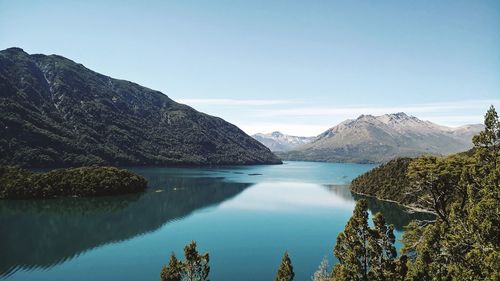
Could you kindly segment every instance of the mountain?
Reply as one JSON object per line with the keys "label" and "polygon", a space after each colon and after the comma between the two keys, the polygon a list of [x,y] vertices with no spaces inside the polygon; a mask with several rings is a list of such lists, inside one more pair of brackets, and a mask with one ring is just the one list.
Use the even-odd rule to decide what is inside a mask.
{"label": "mountain", "polygon": [[77,166],[95,164],[104,165],[209,165],[282,163],[271,151],[236,127],[220,118],[201,113],[188,106],[177,103],[161,93],[128,81],[115,79],[92,71],[77,63],[58,55],[30,55],[19,48],[10,48],[0,52],[0,164],[12,164],[33,167]]}
{"label": "mountain", "polygon": [[472,136],[482,130],[483,125],[469,125],[456,128],[441,126],[428,121],[424,121],[401,112],[379,116],[367,115],[361,115],[357,119],[345,121],[319,135],[314,141],[298,147],[291,151],[278,154],[285,160],[300,160],[368,163],[378,163],[385,162],[394,158],[405,156],[412,157],[424,154],[448,154],[467,150],[472,147]]}
{"label": "mountain", "polygon": [[267,147],[272,151],[287,151],[299,146],[310,142],[316,138],[314,137],[304,137],[287,135],[277,131],[268,134],[258,133],[251,136]]}

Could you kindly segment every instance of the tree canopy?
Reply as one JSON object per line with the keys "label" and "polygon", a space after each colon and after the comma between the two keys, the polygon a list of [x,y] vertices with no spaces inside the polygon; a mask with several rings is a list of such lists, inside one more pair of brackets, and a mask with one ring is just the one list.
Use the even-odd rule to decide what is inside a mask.
{"label": "tree canopy", "polygon": [[6,166],[0,166],[0,199],[18,199],[41,198],[49,198],[69,196],[76,196],[87,197],[122,194],[143,191],[147,185],[147,181],[141,176],[125,170],[112,167],[102,167],[94,166],[69,169],[59,169],[46,172],[34,172],[16,167]]}
{"label": "tree canopy", "polygon": [[278,270],[274,280],[277,281],[291,281],[295,278],[295,274],[293,270],[293,266],[290,258],[289,257],[288,252],[285,252]]}
{"label": "tree canopy", "polygon": [[170,260],[168,265],[163,266],[160,276],[160,281],[202,281],[207,280],[210,271],[209,260],[209,253],[199,254],[196,248],[197,246],[196,242],[193,241],[184,247],[185,261],[180,261],[176,258],[175,253],[171,254]]}
{"label": "tree canopy", "polygon": [[397,272],[398,264],[396,260],[397,252],[394,245],[395,241],[395,237],[393,233],[394,229],[392,225],[387,225],[382,215],[378,212],[373,218],[374,228],[369,227],[368,222],[368,206],[366,200],[363,199],[358,201],[351,217],[346,226],[344,231],[338,235],[336,244],[334,250],[334,255],[338,258],[339,262],[334,268],[332,278],[337,281],[358,280],[366,281],[369,280],[399,280]]}

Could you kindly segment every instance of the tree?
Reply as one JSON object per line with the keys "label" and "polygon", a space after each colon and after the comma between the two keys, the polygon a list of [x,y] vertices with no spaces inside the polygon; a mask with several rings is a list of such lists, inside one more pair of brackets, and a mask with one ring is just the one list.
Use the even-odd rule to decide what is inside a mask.
{"label": "tree", "polygon": [[352,216],[349,220],[345,228],[345,230],[338,235],[336,244],[334,250],[334,255],[338,258],[339,262],[334,268],[334,280],[368,280],[368,275],[370,259],[368,244],[368,238],[370,234],[370,230],[368,224],[368,217],[367,204],[366,200],[360,200],[356,205]]}
{"label": "tree", "polygon": [[438,219],[435,223],[426,226],[422,229],[415,224],[411,225],[416,228],[415,230],[409,229],[405,233],[404,241],[405,245],[410,241],[406,240],[406,235],[414,236],[415,231],[419,236],[416,242],[413,246],[415,251],[414,260],[408,270],[408,275],[406,276],[406,280],[418,281],[423,280],[449,280],[450,277],[446,265],[448,262],[448,257],[443,254],[443,247],[442,243],[443,239],[443,233],[446,227],[442,220]]}
{"label": "tree", "polygon": [[395,241],[394,230],[394,226],[392,225],[387,226],[384,218],[381,213],[377,213],[373,219],[374,227],[371,231],[371,234],[369,238],[370,258],[371,263],[369,276],[371,280],[396,280],[396,263],[397,251],[394,245]]}
{"label": "tree", "polygon": [[421,186],[425,188],[435,197],[444,196],[447,200],[435,200],[439,216],[435,222],[424,227],[419,227],[415,224],[405,232],[404,238],[405,250],[411,252],[412,262],[409,263],[408,280],[499,280],[500,248],[500,218],[499,211],[500,207],[499,166],[500,127],[496,111],[492,105],[485,116],[485,129],[473,138],[474,147],[471,152],[473,156],[460,156],[463,161],[457,161],[457,156],[442,158],[440,165],[420,165],[416,167],[415,180],[431,179]]}
{"label": "tree", "polygon": [[178,261],[178,260],[175,255],[175,253],[172,253],[170,259],[168,266],[164,266],[162,269],[160,276],[160,280],[163,281],[181,281],[181,277],[183,268],[182,262]]}
{"label": "tree", "polygon": [[330,281],[332,276],[332,273],[328,271],[329,264],[328,263],[328,258],[325,256],[319,266],[317,270],[316,270],[311,278],[312,281]]}
{"label": "tree", "polygon": [[185,261],[178,261],[174,253],[172,253],[168,266],[167,265],[163,266],[160,276],[160,281],[202,281],[207,280],[210,271],[209,262],[209,253],[199,254],[196,249],[196,242],[192,241],[190,244],[186,245],[184,249]]}
{"label": "tree", "polygon": [[468,192],[464,204],[453,204],[450,219],[451,225],[444,238],[443,244],[449,256],[450,260],[448,267],[451,275],[457,279],[465,279],[500,280],[499,266],[500,262],[500,196],[499,177],[500,173],[498,164],[500,160],[500,124],[495,109],[492,105],[485,115],[485,129],[473,138],[474,148],[473,163],[465,169],[462,178],[462,184]]}
{"label": "tree", "polygon": [[499,184],[499,167],[498,167],[500,151],[500,124],[498,115],[493,105],[491,105],[485,116],[485,122],[484,120],[485,129],[477,135],[473,137],[474,148],[475,150],[474,156],[476,160],[476,173],[483,179],[483,183],[488,186],[498,188]]}
{"label": "tree", "polygon": [[419,199],[424,206],[430,206],[439,217],[448,225],[448,218],[450,203],[454,196],[456,196],[456,188],[460,180],[465,159],[461,156],[455,155],[448,157],[424,156],[416,159],[410,163],[408,174],[411,180],[411,188],[413,192],[420,194]]}
{"label": "tree", "polygon": [[209,260],[209,255],[210,254],[206,253],[199,255],[195,247],[197,246],[195,241],[193,241],[184,248],[184,252],[186,260],[184,263],[185,280],[191,281],[206,280],[208,276],[210,269],[209,264],[208,266]]}
{"label": "tree", "polygon": [[333,280],[339,281],[350,280],[398,280],[397,269],[398,269],[396,260],[397,252],[394,245],[395,241],[395,237],[393,233],[394,229],[393,225],[387,226],[385,220],[381,214],[377,213],[373,219],[374,227],[373,229],[368,226],[368,209],[366,200],[360,200],[357,204],[343,232],[338,235],[334,253],[340,262],[333,268]]}
{"label": "tree", "polygon": [[289,257],[288,252],[285,252],[280,265],[277,273],[274,280],[277,281],[291,281],[294,279],[295,275],[291,261]]}

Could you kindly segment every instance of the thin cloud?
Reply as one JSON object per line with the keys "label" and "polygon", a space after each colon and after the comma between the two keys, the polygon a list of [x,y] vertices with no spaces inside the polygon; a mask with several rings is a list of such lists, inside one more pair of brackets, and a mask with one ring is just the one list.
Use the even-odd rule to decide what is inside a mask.
{"label": "thin cloud", "polygon": [[482,124],[484,120],[484,114],[478,114],[476,115],[458,115],[436,116],[426,116],[420,117],[420,119],[425,120],[427,120],[437,124],[446,126],[455,127],[470,124]]}
{"label": "thin cloud", "polygon": [[202,111],[219,116],[238,126],[248,134],[267,133],[274,131],[280,131],[286,134],[302,136],[315,136],[347,119],[353,119],[362,114],[382,115],[389,113],[404,112],[424,120],[428,120],[437,124],[452,127],[468,124],[482,123],[485,111],[492,104],[500,108],[500,99],[481,99],[450,102],[392,105],[390,106],[358,105],[327,107],[324,102],[317,102],[317,106],[312,106],[314,101],[277,99],[180,99],[179,101],[193,106],[202,107]]}
{"label": "thin cloud", "polygon": [[284,109],[264,110],[260,112],[267,117],[280,116],[349,116],[354,117],[363,114],[371,114],[378,115],[399,112],[403,112],[412,114],[417,113],[439,113],[460,110],[467,110],[478,109],[486,111],[490,104],[500,104],[500,100],[470,100],[472,101],[467,101],[444,103],[434,103],[410,105],[406,105],[385,107],[363,106],[349,107],[304,107]]}
{"label": "thin cloud", "polygon": [[177,102],[184,103],[190,105],[202,105],[225,106],[245,106],[258,105],[262,106],[271,105],[280,105],[297,103],[297,101],[288,100],[272,99],[178,99]]}

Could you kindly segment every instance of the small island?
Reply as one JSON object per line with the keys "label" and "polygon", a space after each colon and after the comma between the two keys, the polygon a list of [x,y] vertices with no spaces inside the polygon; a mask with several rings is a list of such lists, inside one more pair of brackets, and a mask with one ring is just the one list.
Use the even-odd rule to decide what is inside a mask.
{"label": "small island", "polygon": [[124,194],[144,191],[147,185],[147,181],[141,176],[133,173],[126,170],[113,167],[104,167],[94,166],[64,169],[59,169],[46,172],[34,172],[17,167],[9,166],[0,166],[0,199],[30,199],[39,198],[76,197],[89,197],[113,195]]}

